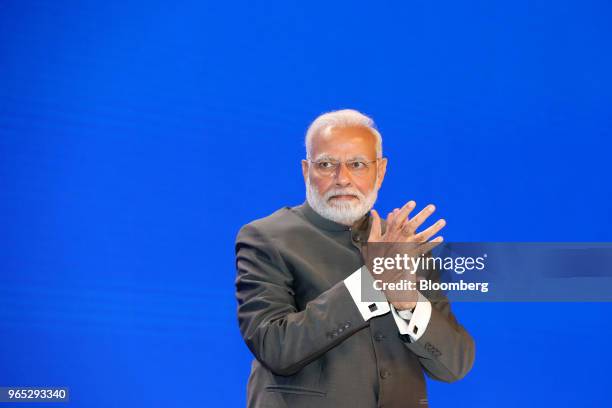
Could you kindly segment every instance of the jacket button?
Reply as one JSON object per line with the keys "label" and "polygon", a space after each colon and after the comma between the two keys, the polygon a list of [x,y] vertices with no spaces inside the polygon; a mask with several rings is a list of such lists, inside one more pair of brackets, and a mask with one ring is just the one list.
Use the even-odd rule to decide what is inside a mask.
{"label": "jacket button", "polygon": [[351,325],[351,322],[349,321],[347,321],[344,326],[347,330]]}
{"label": "jacket button", "polygon": [[391,376],[391,372],[385,369],[381,369],[380,373],[380,377],[383,379],[389,378]]}
{"label": "jacket button", "polygon": [[379,342],[383,340],[385,338],[384,334],[383,334],[379,332],[377,332],[376,334],[375,332],[374,339]]}

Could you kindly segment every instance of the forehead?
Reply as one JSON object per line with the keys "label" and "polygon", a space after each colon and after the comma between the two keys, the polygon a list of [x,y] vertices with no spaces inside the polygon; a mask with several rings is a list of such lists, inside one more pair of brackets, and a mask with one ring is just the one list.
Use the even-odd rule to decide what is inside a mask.
{"label": "forehead", "polygon": [[359,126],[357,127],[333,127],[328,129],[313,136],[311,143],[311,153],[313,157],[323,155],[327,155],[339,158],[346,158],[358,156],[362,156],[368,158],[376,158],[376,146],[377,140],[375,135],[366,127]]}

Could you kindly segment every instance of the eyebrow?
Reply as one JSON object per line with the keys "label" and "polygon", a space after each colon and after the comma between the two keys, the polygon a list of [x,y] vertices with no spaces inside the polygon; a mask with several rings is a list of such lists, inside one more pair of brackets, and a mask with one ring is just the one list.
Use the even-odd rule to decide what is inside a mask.
{"label": "eyebrow", "polygon": [[[331,160],[338,161],[340,160],[328,154],[323,153],[318,156],[314,159],[312,159],[312,161]],[[357,155],[348,159],[349,161],[354,160],[367,161],[371,160],[362,155]]]}
{"label": "eyebrow", "polygon": [[314,161],[327,160],[337,160],[336,158],[328,154],[324,154],[326,153],[318,155],[316,158],[311,159]]}

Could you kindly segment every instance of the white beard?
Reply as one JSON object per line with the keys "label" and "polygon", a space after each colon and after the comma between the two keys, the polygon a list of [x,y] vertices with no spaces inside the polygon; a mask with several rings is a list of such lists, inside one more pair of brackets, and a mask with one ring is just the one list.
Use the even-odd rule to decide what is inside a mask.
{"label": "white beard", "polygon": [[[377,199],[377,191],[376,187],[365,196],[358,190],[354,188],[332,189],[327,192],[324,196],[320,195],[317,189],[313,186],[308,176],[307,183],[307,200],[312,209],[324,218],[344,225],[351,226],[358,220],[371,210]],[[333,201],[330,204],[329,199],[336,195],[353,195],[357,197],[359,201],[358,203]]]}

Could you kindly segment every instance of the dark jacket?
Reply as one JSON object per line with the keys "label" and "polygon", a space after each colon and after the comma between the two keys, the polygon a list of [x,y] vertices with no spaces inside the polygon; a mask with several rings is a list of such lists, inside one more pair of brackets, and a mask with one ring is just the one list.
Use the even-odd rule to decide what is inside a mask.
{"label": "dark jacket", "polygon": [[342,280],[364,265],[358,242],[367,241],[372,218],[367,214],[353,229],[320,217],[306,202],[300,206],[282,208],[267,217],[248,223],[239,232],[236,241],[238,320],[243,338],[255,357],[248,383],[248,407],[285,408],[322,408],[427,407],[427,396],[424,372],[434,379],[450,382],[460,379],[470,370],[474,359],[474,343],[471,337],[456,320],[445,297],[441,295],[429,297],[433,307],[430,321],[424,334],[415,343],[401,336],[391,313],[364,321]]}

